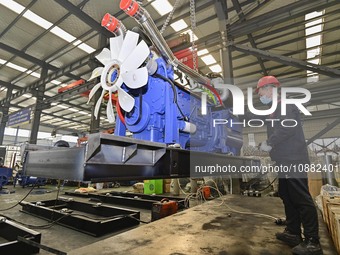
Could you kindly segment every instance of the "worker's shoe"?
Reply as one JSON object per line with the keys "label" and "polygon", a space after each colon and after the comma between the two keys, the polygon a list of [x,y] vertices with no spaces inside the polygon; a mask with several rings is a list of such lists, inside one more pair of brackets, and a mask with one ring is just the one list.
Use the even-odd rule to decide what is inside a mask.
{"label": "worker's shoe", "polygon": [[296,246],[292,249],[292,253],[296,255],[323,255],[323,252],[320,244],[318,239],[312,238],[306,238],[303,242]]}
{"label": "worker's shoe", "polygon": [[291,232],[286,229],[285,228],[284,232],[280,233],[276,233],[276,238],[281,241],[285,242],[287,244],[292,247],[296,246],[302,242],[303,241],[301,237],[301,235],[292,234]]}

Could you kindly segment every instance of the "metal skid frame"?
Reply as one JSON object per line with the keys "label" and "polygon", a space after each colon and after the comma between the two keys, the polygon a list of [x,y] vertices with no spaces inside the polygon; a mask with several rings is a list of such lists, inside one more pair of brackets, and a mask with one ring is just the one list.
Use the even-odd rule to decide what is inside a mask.
{"label": "metal skid frame", "polygon": [[125,137],[116,136],[108,134],[97,133],[89,136],[87,147],[61,148],[48,148],[44,150],[40,150],[32,151],[28,150],[24,162],[24,171],[26,175],[57,179],[65,179],[70,180],[100,182],[120,180],[140,180],[170,178],[182,178],[191,176],[193,166],[192,162],[215,165],[224,165],[229,164],[237,167],[250,165],[259,164],[259,160],[243,157],[222,154],[191,151],[169,147],[162,143],[152,142]]}
{"label": "metal skid frame", "polygon": [[40,244],[41,238],[41,234],[37,232],[22,226],[14,222],[3,217],[0,217],[0,236],[8,241],[8,242],[0,244],[0,254],[20,254],[24,255],[33,254],[39,253],[39,248],[30,245],[24,242],[18,241],[19,237],[32,241],[36,243]]}
{"label": "metal skid frame", "polygon": [[184,208],[189,207],[189,199],[185,204],[184,198],[168,196],[151,195],[147,195],[139,193],[113,192],[115,191],[104,194],[83,193],[71,192],[65,192],[65,195],[82,197],[83,198],[88,198],[94,201],[111,204],[115,204],[119,205],[139,208],[144,209],[151,210],[154,203],[159,202],[163,199],[166,198],[166,199],[178,202],[179,208]]}
{"label": "metal skid frame", "polygon": [[21,202],[22,210],[23,212],[46,219],[52,220],[58,224],[68,227],[93,236],[100,236],[120,230],[138,225],[140,218],[140,212],[128,209],[98,204],[79,202],[71,199],[67,200],[57,199],[59,200],[49,200],[37,202]]}

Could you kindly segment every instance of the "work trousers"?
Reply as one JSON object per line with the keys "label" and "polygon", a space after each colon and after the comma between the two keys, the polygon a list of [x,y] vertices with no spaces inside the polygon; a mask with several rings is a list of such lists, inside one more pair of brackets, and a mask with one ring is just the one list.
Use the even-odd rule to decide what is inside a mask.
{"label": "work trousers", "polygon": [[[301,223],[304,230],[304,234],[305,238],[312,238],[319,239],[318,228],[318,217],[315,205],[311,196],[309,192],[307,174],[305,173],[297,175],[294,175],[294,173],[280,173],[279,176],[279,191],[278,189],[279,196],[283,201],[286,217],[287,230],[294,234],[301,235]],[[282,165],[292,164],[286,162],[284,163],[279,163]]]}

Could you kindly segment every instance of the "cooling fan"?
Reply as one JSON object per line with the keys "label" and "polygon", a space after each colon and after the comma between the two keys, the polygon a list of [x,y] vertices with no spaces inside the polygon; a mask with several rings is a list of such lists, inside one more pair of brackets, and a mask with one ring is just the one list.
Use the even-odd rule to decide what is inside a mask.
{"label": "cooling fan", "polygon": [[138,44],[139,35],[133,31],[128,31],[125,36],[121,35],[111,38],[110,39],[110,49],[105,48],[96,57],[105,67],[99,67],[93,70],[90,80],[100,76],[100,82],[93,87],[89,95],[88,103],[100,87],[102,87],[102,93],[96,104],[94,113],[96,118],[97,118],[102,100],[106,92],[110,93],[106,111],[109,122],[113,123],[115,119],[112,102],[112,93],[117,92],[119,105],[124,111],[129,112],[133,109],[135,101],[133,97],[131,96],[121,87],[123,83],[130,89],[137,89],[143,87],[148,82],[148,71],[146,67],[140,67],[144,62],[150,53],[149,49],[146,43],[142,39]]}

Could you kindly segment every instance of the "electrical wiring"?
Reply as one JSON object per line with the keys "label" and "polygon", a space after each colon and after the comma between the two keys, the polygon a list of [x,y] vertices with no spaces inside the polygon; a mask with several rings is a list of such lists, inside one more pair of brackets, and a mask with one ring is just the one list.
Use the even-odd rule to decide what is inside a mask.
{"label": "electrical wiring", "polygon": [[116,110],[119,118],[121,122],[125,125],[125,119],[123,114],[121,110],[121,107],[120,107],[118,99],[116,101]]}
{"label": "electrical wiring", "polygon": [[122,214],[121,215],[117,215],[110,217],[101,218],[93,217],[86,215],[76,213],[72,213],[69,215],[76,216],[87,218],[93,220],[102,221],[116,219],[127,218],[131,218],[142,223],[147,224],[151,222],[147,222],[134,217],[135,216],[130,215],[126,215]]}
{"label": "electrical wiring", "polygon": [[[151,222],[144,221],[134,217],[131,215],[116,215],[111,217],[101,218],[89,217],[91,216],[75,213],[68,213],[47,224],[41,225],[33,225],[25,223],[19,221],[2,214],[0,214],[0,216],[27,227],[29,228],[36,229],[47,229],[58,223],[58,222],[64,218],[71,216],[75,216],[87,218],[92,220],[96,220],[101,221],[114,219],[118,218],[122,218],[126,217],[131,218],[142,223],[147,224]],[[54,209],[53,212],[55,211]]]}
{"label": "electrical wiring", "polygon": [[72,214],[68,214],[64,215],[50,223],[42,225],[33,225],[25,223],[22,222],[15,219],[14,219],[2,214],[0,214],[0,216],[1,216],[12,221],[22,225],[29,228],[36,229],[47,229],[51,227],[56,224],[56,223],[62,219],[71,215]]}
{"label": "electrical wiring", "polygon": [[[197,202],[201,204],[207,199],[204,196],[202,191],[204,187],[208,187],[211,189],[216,190],[221,200],[221,203],[217,205],[218,207],[223,205],[223,204],[231,211],[236,213],[250,215],[268,218],[273,219],[276,221],[278,218],[271,215],[253,212],[249,212],[241,211],[231,208],[226,202],[226,201],[223,197],[223,195],[219,189],[215,181],[211,180],[214,183],[215,187],[208,185],[204,185],[198,188],[196,192],[197,193],[185,193],[181,188],[179,184],[179,186],[182,192],[188,195],[185,197],[186,205],[190,199],[197,199]],[[225,185],[224,182],[223,185]]]}
{"label": "electrical wiring", "polygon": [[262,189],[258,190],[259,191],[263,191],[270,187],[277,179],[277,177],[275,178],[274,179],[269,185]]}
{"label": "electrical wiring", "polygon": [[61,180],[59,178],[57,188],[57,192],[54,205],[52,208],[53,210],[52,212],[50,221],[53,221],[54,211],[56,210],[54,210],[57,204],[59,196],[61,184]]}
{"label": "electrical wiring", "polygon": [[8,208],[4,209],[0,209],[0,211],[6,211],[11,209],[17,206],[25,199],[26,199],[33,190],[35,188],[37,181],[36,179],[36,181],[32,187],[26,195],[18,202],[14,205]]}
{"label": "electrical wiring", "polygon": [[188,193],[183,190],[181,186],[178,178],[177,177],[177,181],[179,188],[183,194],[187,195]]}
{"label": "electrical wiring", "polygon": [[170,79],[161,75],[157,73],[156,72],[153,76],[157,78],[160,78],[169,83],[170,83],[171,86],[173,91],[174,96],[174,100],[173,100],[177,107],[180,113],[185,121],[189,121],[188,120],[187,116],[185,116],[180,107],[178,104],[177,99],[177,93],[175,85]]}
{"label": "electrical wiring", "polygon": [[276,221],[278,218],[271,215],[259,213],[249,212],[240,211],[232,208],[228,205],[223,197],[223,195],[219,190],[217,185],[215,181],[212,180],[216,187],[216,189],[214,188],[218,192],[219,196],[222,201],[221,205],[224,204],[229,210],[234,212],[236,213],[250,215],[258,216],[267,218],[274,219]]}

